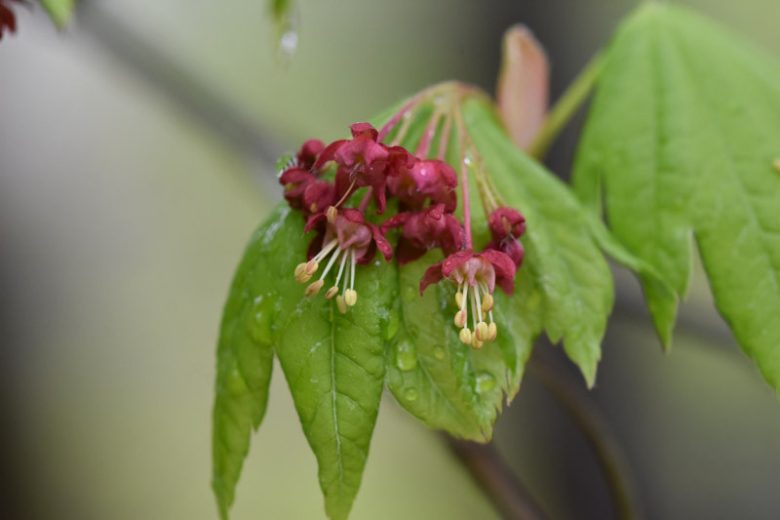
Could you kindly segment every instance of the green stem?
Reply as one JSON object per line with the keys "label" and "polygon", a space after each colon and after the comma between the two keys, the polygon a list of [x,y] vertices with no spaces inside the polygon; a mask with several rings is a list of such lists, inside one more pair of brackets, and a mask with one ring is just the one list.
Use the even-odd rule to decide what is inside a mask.
{"label": "green stem", "polygon": [[606,63],[603,53],[599,53],[593,57],[583,70],[555,104],[533,142],[529,148],[529,154],[540,160],[543,159],[548,150],[565,126],[576,113],[590,94]]}

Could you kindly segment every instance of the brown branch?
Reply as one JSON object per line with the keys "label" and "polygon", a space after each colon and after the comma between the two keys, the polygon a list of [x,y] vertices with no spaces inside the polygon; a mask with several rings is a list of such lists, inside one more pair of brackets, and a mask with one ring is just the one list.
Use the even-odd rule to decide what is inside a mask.
{"label": "brown branch", "polygon": [[506,464],[492,443],[486,444],[481,444],[455,439],[447,434],[441,434],[453,454],[470,474],[475,483],[479,486],[502,517],[508,520],[539,520],[548,518],[525,487]]}
{"label": "brown branch", "polygon": [[641,518],[634,481],[623,451],[601,412],[583,391],[580,385],[543,356],[535,355],[527,367],[530,374],[539,380],[565,410],[576,424],[592,448],[610,491],[617,518],[626,520]]}

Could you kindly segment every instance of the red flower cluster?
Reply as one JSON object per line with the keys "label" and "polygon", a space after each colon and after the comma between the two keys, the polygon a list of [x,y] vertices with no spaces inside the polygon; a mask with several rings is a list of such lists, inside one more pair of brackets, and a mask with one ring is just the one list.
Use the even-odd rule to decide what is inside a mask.
{"label": "red flower cluster", "polygon": [[12,33],[16,32],[16,20],[15,15],[11,7],[13,3],[21,4],[24,0],[0,0],[0,39],[1,41],[6,30]]}
{"label": "red flower cluster", "polygon": [[[355,286],[356,265],[371,263],[377,250],[390,262],[394,251],[386,235],[393,229],[399,228],[396,257],[401,265],[418,259],[431,249],[440,248],[447,258],[429,268],[420,284],[421,292],[430,284],[445,278],[453,281],[458,287],[456,299],[459,308],[454,321],[461,328],[460,339],[478,349],[484,342],[495,339],[497,332],[492,313],[494,288],[496,284],[508,293],[512,293],[516,271],[523,259],[523,249],[517,239],[524,233],[524,220],[520,213],[510,208],[498,208],[488,216],[493,239],[484,252],[474,253],[469,234],[454,213],[458,205],[458,177],[452,167],[444,161],[416,157],[401,146],[389,146],[380,142],[379,132],[368,123],[356,123],[351,126],[352,139],[336,141],[326,146],[319,140],[306,141],[296,156],[280,174],[279,181],[284,187],[284,196],[291,207],[302,212],[307,220],[305,230],[317,233],[309,246],[308,260],[295,268],[296,281],[307,284],[324,263],[324,268],[318,279],[307,286],[306,296],[314,296],[322,290],[330,273],[335,271],[335,279],[324,295],[329,299],[336,298],[337,307],[343,314],[358,301]],[[372,200],[377,214],[384,214],[389,199],[397,203],[398,212],[379,225],[372,223],[365,215]],[[356,207],[345,207],[361,189],[363,193]],[[471,305],[473,332],[468,326],[469,301]]]}

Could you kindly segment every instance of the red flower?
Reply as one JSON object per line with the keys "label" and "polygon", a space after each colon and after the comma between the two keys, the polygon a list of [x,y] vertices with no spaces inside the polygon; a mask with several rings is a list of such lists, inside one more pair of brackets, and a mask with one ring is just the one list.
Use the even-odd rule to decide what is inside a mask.
{"label": "red flower", "polygon": [[518,240],[525,231],[525,218],[517,210],[510,208],[503,207],[495,210],[489,215],[488,222],[492,237],[492,241],[488,244],[487,248],[503,252],[509,256],[518,267],[521,265],[524,257],[524,249],[522,245]]}
{"label": "red flower", "polygon": [[290,206],[295,209],[304,209],[303,196],[308,186],[317,180],[317,177],[312,174],[308,171],[295,166],[284,171],[279,178],[279,182],[284,186],[284,196]]}
{"label": "red flower", "polygon": [[318,271],[320,263],[328,259],[327,263],[319,279],[308,286],[306,290],[307,296],[314,296],[324,287],[326,275],[339,263],[335,282],[325,295],[328,299],[333,298],[339,291],[338,285],[343,279],[342,292],[337,299],[338,308],[343,314],[349,306],[353,306],[357,300],[357,293],[354,288],[356,265],[368,263],[373,260],[377,248],[388,262],[392,257],[392,248],[379,227],[367,221],[361,211],[349,208],[338,210],[331,205],[328,210],[311,216],[306,224],[305,231],[317,230],[318,234],[312,242],[309,249],[309,261],[299,264],[295,270],[295,279],[304,284]]}
{"label": "red flower", "polygon": [[304,143],[291,164],[279,177],[279,181],[285,188],[284,196],[292,208],[301,210],[307,215],[323,211],[335,202],[335,188],[332,184],[318,178],[312,171],[315,163],[325,147],[321,140],[311,139]]}
{"label": "red flower", "polygon": [[432,204],[444,204],[446,212],[452,213],[457,207],[457,194],[455,190],[457,186],[457,176],[454,170],[445,162],[438,160],[424,160],[416,162],[408,168],[399,168],[392,172],[388,179],[388,186],[392,195],[397,197],[404,206],[411,209],[419,209],[424,206],[426,199],[430,199]]}
{"label": "red flower", "polygon": [[333,158],[339,166],[336,178],[336,189],[339,199],[348,195],[354,188],[371,187],[373,196],[380,214],[384,211],[386,204],[386,183],[389,153],[385,146],[377,142],[378,132],[369,123],[356,123],[351,126],[353,139],[342,142],[334,154]]}
{"label": "red flower", "polygon": [[323,151],[325,147],[322,141],[315,139],[311,139],[304,142],[304,143],[296,156],[297,164],[299,167],[307,170],[311,170],[315,163],[318,157]]}
{"label": "red flower", "polygon": [[438,247],[442,248],[446,256],[462,249],[464,242],[464,231],[459,221],[453,216],[445,212],[445,204],[438,204],[425,210],[417,212],[402,212],[387,220],[382,226],[383,233],[393,228],[402,226],[402,233],[398,243],[396,256],[400,265],[416,260],[429,250]]}
{"label": "red flower", "polygon": [[[497,334],[497,327],[493,319],[492,309],[494,301],[493,296],[496,284],[508,294],[513,293],[516,270],[513,260],[501,251],[489,250],[477,254],[468,249],[451,255],[427,269],[420,284],[421,294],[431,284],[447,279],[457,284],[456,302],[459,308],[455,315],[454,322],[461,330],[459,337],[462,342],[471,345],[475,348],[481,348],[484,342],[494,340]],[[469,307],[471,308],[473,331],[468,327]]]}
{"label": "red flower", "polygon": [[14,13],[11,8],[12,2],[23,4],[22,0],[0,0],[0,40],[2,40],[3,35],[6,30],[14,34],[16,30],[16,18]]}

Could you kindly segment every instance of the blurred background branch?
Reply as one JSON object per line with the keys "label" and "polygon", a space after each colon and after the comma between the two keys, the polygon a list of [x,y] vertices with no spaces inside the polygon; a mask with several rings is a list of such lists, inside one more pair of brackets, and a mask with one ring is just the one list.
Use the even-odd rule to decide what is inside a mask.
{"label": "blurred background branch", "polygon": [[188,114],[223,143],[253,160],[266,165],[272,165],[283,152],[278,135],[258,122],[249,118],[238,108],[195,73],[176,61],[167,57],[165,50],[157,46],[106,9],[100,0],[78,0],[77,11],[78,31],[94,38],[101,49],[164,96],[172,103]]}

